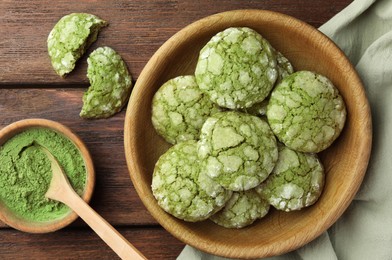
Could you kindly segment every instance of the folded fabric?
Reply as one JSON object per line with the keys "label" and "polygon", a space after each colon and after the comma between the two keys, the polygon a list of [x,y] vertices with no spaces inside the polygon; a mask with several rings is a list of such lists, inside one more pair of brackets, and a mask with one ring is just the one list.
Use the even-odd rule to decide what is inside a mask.
{"label": "folded fabric", "polygon": [[[373,130],[373,146],[369,166],[361,188],[352,203],[342,216],[329,230],[313,241],[296,251],[280,256],[264,259],[281,260],[302,259],[306,260],[321,259],[365,260],[369,259],[376,260],[392,259],[392,200],[390,196],[392,192],[392,139],[388,136],[392,131],[392,0],[356,0],[325,24],[318,29],[331,38],[346,54],[357,70],[364,84],[372,110]],[[198,259],[209,260],[226,259],[220,257],[209,255],[187,245],[177,259],[182,260],[194,260]]]}

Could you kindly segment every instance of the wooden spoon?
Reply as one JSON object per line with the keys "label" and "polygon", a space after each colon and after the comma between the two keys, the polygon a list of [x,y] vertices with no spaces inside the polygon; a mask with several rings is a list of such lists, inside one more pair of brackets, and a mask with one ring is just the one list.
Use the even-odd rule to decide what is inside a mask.
{"label": "wooden spoon", "polygon": [[74,191],[62,169],[55,157],[44,147],[42,145],[36,144],[38,146],[45,152],[51,162],[52,174],[51,182],[48,190],[45,195],[48,198],[62,202],[68,206],[81,217],[121,259],[146,259],[141,253],[112,226],[96,212]]}

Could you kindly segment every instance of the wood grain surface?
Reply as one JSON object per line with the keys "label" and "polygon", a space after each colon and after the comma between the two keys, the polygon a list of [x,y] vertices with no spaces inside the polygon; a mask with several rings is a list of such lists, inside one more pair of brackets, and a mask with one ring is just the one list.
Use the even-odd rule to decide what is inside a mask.
{"label": "wood grain surface", "polygon": [[[87,259],[117,259],[116,255],[93,231],[84,228],[82,229],[68,228],[53,233],[45,234],[31,234],[20,232],[16,232],[10,229],[1,230],[0,239],[0,246],[1,250],[0,255],[1,259]],[[126,227],[118,228],[119,232],[139,249],[149,259],[174,259],[183,250],[183,245],[168,233],[159,227],[136,227],[130,228]]]}
{"label": "wood grain surface", "polygon": [[[88,52],[99,46],[109,46],[115,49],[125,60],[135,81],[148,60],[161,45],[175,33],[185,26],[203,17],[219,12],[237,9],[264,9],[281,12],[298,18],[316,27],[324,23],[353,1],[351,0],[258,0],[229,0],[215,1],[211,0],[191,1],[167,0],[101,1],[91,0],[69,1],[61,0],[57,1],[39,0],[34,1],[10,0],[1,0],[0,5],[0,128],[20,119],[37,117],[55,120],[69,127],[84,140],[93,157],[96,173],[96,185],[91,205],[94,209],[113,225],[141,251],[150,259],[175,259],[185,245],[174,238],[157,224],[141,202],[133,187],[126,165],[123,141],[123,134],[125,111],[105,120],[83,120],[78,116],[82,105],[81,98],[88,85],[86,74],[86,55],[81,59],[76,68],[69,76],[63,79],[54,73],[47,54],[46,42],[47,36],[54,24],[63,16],[72,12],[88,12],[99,16],[109,22],[109,26],[103,29],[98,38]],[[0,224],[0,259],[92,259],[116,259],[115,254],[79,219],[69,227],[54,233],[39,235],[35,235],[19,232]]]}

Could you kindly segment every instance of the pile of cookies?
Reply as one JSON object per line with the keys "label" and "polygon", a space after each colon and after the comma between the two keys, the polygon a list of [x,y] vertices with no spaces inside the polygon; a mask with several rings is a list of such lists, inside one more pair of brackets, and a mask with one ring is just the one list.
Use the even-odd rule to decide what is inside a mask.
{"label": "pile of cookies", "polygon": [[271,46],[269,42],[253,29],[242,27],[233,27],[218,33],[204,46],[200,52],[194,75],[179,76],[168,81],[159,88],[152,100],[152,123],[158,134],[173,145],[156,162],[152,180],[152,191],[159,205],[167,212],[180,219],[193,222],[210,219],[219,225],[229,228],[242,228],[265,216],[272,205],[276,209],[286,211],[298,210],[314,204],[321,195],[324,184],[324,169],[316,154],[329,147],[342,131],[346,117],[346,108],[341,96],[329,79],[312,71],[299,71],[295,72],[289,60]]}

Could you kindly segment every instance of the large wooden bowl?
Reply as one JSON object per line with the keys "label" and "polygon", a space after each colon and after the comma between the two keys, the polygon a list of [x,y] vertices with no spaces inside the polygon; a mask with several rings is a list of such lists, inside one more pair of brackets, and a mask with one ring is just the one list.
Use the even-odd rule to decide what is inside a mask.
{"label": "large wooden bowl", "polygon": [[[135,188],[144,204],[155,219],[170,233],[185,243],[212,254],[234,258],[250,258],[263,257],[281,254],[298,248],[313,240],[332,225],[342,214],[349,205],[360,186],[368,164],[371,148],[372,131],[370,109],[360,78],[344,54],[331,40],[314,28],[294,18],[274,12],[259,10],[242,10],[216,14],[191,24],[177,33],[161,46],[146,65],[136,83],[127,110],[125,124],[125,150],[129,172]],[[283,53],[293,64],[296,70],[311,70],[329,77],[339,90],[347,105],[348,116],[345,127],[341,135],[334,144],[320,155],[326,170],[326,184],[322,196],[316,204],[304,210],[288,213],[272,210],[267,217],[246,228],[238,230],[222,228],[210,221],[195,223],[189,223],[179,220],[164,212],[158,205],[151,192],[151,182],[154,165],[160,155],[170,146],[156,134],[151,122],[151,100],[157,89],[166,81],[178,75],[193,74],[199,52],[209,39],[218,32],[233,26],[245,26],[253,28],[264,36],[275,48]]]}
{"label": "large wooden bowl", "polygon": [[[92,196],[95,183],[95,173],[91,156],[87,148],[80,138],[67,127],[57,122],[49,120],[36,118],[32,119],[26,119],[15,122],[0,130],[0,147],[8,140],[19,133],[32,128],[46,128],[57,132],[70,140],[77,148],[80,152],[83,158],[85,164],[86,174],[87,175],[85,188],[82,197],[87,202],[89,202]],[[31,221],[17,216],[3,204],[0,199],[0,220],[14,228],[25,232],[36,233],[43,233],[52,232],[62,228],[68,225],[78,218],[77,214],[71,210],[65,216],[49,221]]]}

